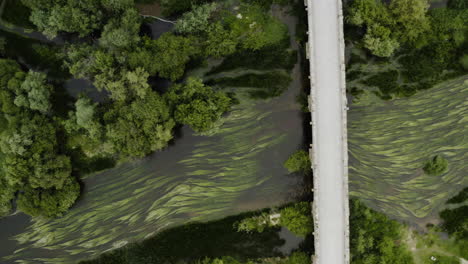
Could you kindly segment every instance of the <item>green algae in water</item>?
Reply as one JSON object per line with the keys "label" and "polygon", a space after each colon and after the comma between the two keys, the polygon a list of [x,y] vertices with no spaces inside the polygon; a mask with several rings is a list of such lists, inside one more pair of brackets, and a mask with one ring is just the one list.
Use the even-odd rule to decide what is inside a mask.
{"label": "green algae in water", "polygon": [[[50,220],[35,218],[26,231],[15,237],[18,249],[14,255],[6,257],[5,260],[28,263],[40,260],[45,263],[69,263],[81,258],[95,256],[105,251],[142,238],[172,226],[192,221],[205,221],[240,212],[243,208],[240,201],[247,193],[253,193],[257,196],[275,194],[271,200],[278,204],[284,201],[280,200],[276,190],[268,183],[275,177],[283,178],[281,188],[288,182],[287,173],[281,166],[281,162],[272,165],[272,158],[285,158],[302,143],[302,133],[301,120],[299,116],[295,127],[283,128],[280,121],[292,111],[299,113],[299,105],[295,110],[278,100],[274,99],[257,102],[243,98],[240,105],[235,106],[232,112],[221,120],[218,126],[204,135],[188,135],[176,142],[174,147],[177,151],[166,150],[146,159],[121,165],[117,168],[85,177],[85,194],[80,202],[61,218]],[[288,114],[274,117],[280,111]],[[260,208],[273,204],[268,204],[259,204]],[[275,107],[274,111],[267,110]]]}
{"label": "green algae in water", "polygon": [[[374,208],[400,220],[416,221],[439,211],[446,200],[468,183],[468,75],[464,77],[442,83],[428,90],[422,91],[411,97],[385,102],[369,94],[353,105],[348,114],[348,139],[350,159],[349,173],[350,177],[350,194],[361,198]],[[449,161],[449,171],[439,176],[425,175],[422,169],[427,159],[439,154],[443,156]]]}

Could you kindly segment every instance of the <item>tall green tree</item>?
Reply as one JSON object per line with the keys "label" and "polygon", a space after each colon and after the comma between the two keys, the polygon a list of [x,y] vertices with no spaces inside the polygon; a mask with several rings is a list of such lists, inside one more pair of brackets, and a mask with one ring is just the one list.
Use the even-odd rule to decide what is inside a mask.
{"label": "tall green tree", "polygon": [[307,202],[300,202],[288,207],[281,209],[280,214],[281,214],[280,219],[280,225],[285,227],[292,232],[297,235],[301,236],[305,236],[311,233],[314,229],[312,217],[310,204]]}
{"label": "tall green tree", "polygon": [[80,1],[68,0],[22,0],[23,4],[31,9],[31,15],[30,19],[38,28],[41,31],[50,38],[54,38],[60,32],[78,33],[83,37],[100,28],[104,15],[98,1],[92,0],[84,0]]}
{"label": "tall green tree", "polygon": [[402,233],[402,225],[395,221],[388,219],[384,214],[378,213],[368,208],[363,204],[357,200],[350,200],[350,238],[351,262],[358,264],[370,264],[393,263],[410,264],[414,263],[412,256],[403,240]]}
{"label": "tall green tree", "polygon": [[133,8],[127,8],[120,17],[115,17],[109,20],[109,22],[104,26],[99,43],[104,47],[109,49],[120,48],[129,48],[138,43],[140,39],[139,34],[141,19],[139,15],[137,10]]}
{"label": "tall green tree", "polygon": [[352,2],[348,10],[347,20],[350,24],[363,27],[366,32],[363,41],[364,46],[370,50],[375,55],[381,57],[388,57],[392,55],[398,47],[408,43],[415,44],[430,28],[430,21],[427,15],[428,5],[427,0],[392,0],[389,4],[385,4],[380,0],[357,0]]}
{"label": "tall green tree", "polygon": [[20,210],[32,216],[55,217],[61,216],[74,204],[80,193],[80,187],[77,181],[69,177],[66,183],[61,189],[40,189],[27,188],[19,194],[17,204]]}
{"label": "tall green tree", "polygon": [[163,149],[172,138],[172,130],[175,124],[171,116],[170,109],[162,98],[155,92],[151,92],[143,98],[138,98],[128,105],[122,102],[114,104],[112,109],[104,115],[107,125],[107,137],[113,144],[116,150],[125,155],[133,157],[143,157],[153,151]]}
{"label": "tall green tree", "polygon": [[213,13],[218,7],[217,3],[209,3],[194,7],[191,11],[184,13],[182,17],[178,19],[175,28],[176,32],[183,34],[191,34],[203,32],[207,30],[209,26],[211,17]]}
{"label": "tall green tree", "polygon": [[28,185],[34,188],[54,188],[61,189],[66,181],[71,175],[71,163],[69,157],[58,154],[58,145],[55,127],[47,117],[36,114],[31,115],[27,114],[21,114],[11,119],[9,129],[2,134],[1,143],[1,147],[2,151],[5,155],[4,166],[5,179],[11,186],[18,185],[22,186]]}
{"label": "tall green tree", "polygon": [[15,95],[14,104],[19,107],[23,107],[28,108],[32,110],[36,110],[42,113],[46,113],[51,109],[50,97],[53,89],[52,85],[48,84],[46,74],[44,73],[29,71],[24,77],[24,79],[19,86],[19,82],[9,82],[8,88],[13,91]]}
{"label": "tall green tree", "polygon": [[200,132],[205,131],[213,127],[215,121],[219,119],[223,113],[229,110],[231,101],[229,97],[224,92],[216,92],[210,86],[205,86],[200,79],[189,78],[185,84],[179,84],[172,86],[166,96],[169,101],[174,108],[174,116],[176,121],[180,123],[189,125],[195,131]]}

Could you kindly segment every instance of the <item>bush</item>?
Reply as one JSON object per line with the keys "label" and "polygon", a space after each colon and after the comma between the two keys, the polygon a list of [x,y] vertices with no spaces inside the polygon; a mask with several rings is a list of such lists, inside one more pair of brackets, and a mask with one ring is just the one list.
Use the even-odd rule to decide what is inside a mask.
{"label": "bush", "polygon": [[465,240],[468,239],[468,205],[465,205],[451,210],[447,209],[441,212],[440,217],[445,221],[442,225],[443,230],[461,240]]}
{"label": "bush", "polygon": [[310,264],[311,262],[311,257],[307,254],[303,252],[294,252],[286,261],[284,264]]}
{"label": "bush", "polygon": [[310,172],[311,168],[311,164],[308,153],[304,150],[300,150],[293,154],[292,154],[284,164],[284,166],[290,173],[301,172]]}
{"label": "bush", "polygon": [[19,194],[17,203],[20,210],[32,216],[36,216],[55,217],[63,215],[74,203],[80,193],[80,185],[73,179],[72,179],[61,189],[35,189],[29,188]]}
{"label": "bush", "polygon": [[376,212],[366,207],[359,200],[350,200],[350,239],[351,263],[358,264],[405,263],[406,264],[414,264],[412,256],[405,243],[400,243],[403,239],[402,234],[402,225],[395,221],[389,219],[384,214]]}
{"label": "bush", "polygon": [[312,220],[310,204],[307,202],[300,202],[282,209],[280,212],[281,216],[280,217],[280,225],[286,227],[290,231],[295,234],[299,236],[305,236],[309,234],[313,231],[313,220]]}
{"label": "bush", "polygon": [[260,233],[264,231],[266,227],[271,227],[270,216],[268,213],[263,213],[260,215],[247,218],[246,218],[235,224],[235,226],[238,232],[245,232],[247,233],[256,232]]}
{"label": "bush", "polygon": [[448,167],[448,161],[440,155],[435,155],[431,160],[427,161],[427,162],[423,169],[426,174],[436,176],[440,175],[447,171]]}

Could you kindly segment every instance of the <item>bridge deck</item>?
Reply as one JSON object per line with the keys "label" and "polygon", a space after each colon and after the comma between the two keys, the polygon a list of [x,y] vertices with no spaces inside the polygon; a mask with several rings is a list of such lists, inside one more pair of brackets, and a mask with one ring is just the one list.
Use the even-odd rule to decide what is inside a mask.
{"label": "bridge deck", "polygon": [[313,145],[311,152],[313,158],[314,180],[314,206],[313,211],[315,223],[315,249],[314,264],[342,264],[349,263],[349,224],[347,159],[346,98],[344,63],[344,47],[342,17],[342,8],[340,0],[307,0],[308,10],[309,35],[308,52],[310,58],[311,80],[311,88],[310,105],[312,116]]}

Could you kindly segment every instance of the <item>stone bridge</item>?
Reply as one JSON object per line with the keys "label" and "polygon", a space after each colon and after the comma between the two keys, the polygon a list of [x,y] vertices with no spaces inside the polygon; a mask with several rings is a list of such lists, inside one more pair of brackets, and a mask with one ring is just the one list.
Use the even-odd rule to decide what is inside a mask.
{"label": "stone bridge", "polygon": [[314,191],[313,215],[314,219],[315,255],[313,259],[313,264],[348,264],[350,260],[349,247],[349,218],[348,185],[347,115],[347,104],[346,91],[342,4],[341,0],[304,0],[308,12],[309,40],[306,46],[306,51],[310,64],[310,71],[311,91],[309,99],[309,107],[312,117],[312,143],[310,151],[310,155],[313,171]]}

